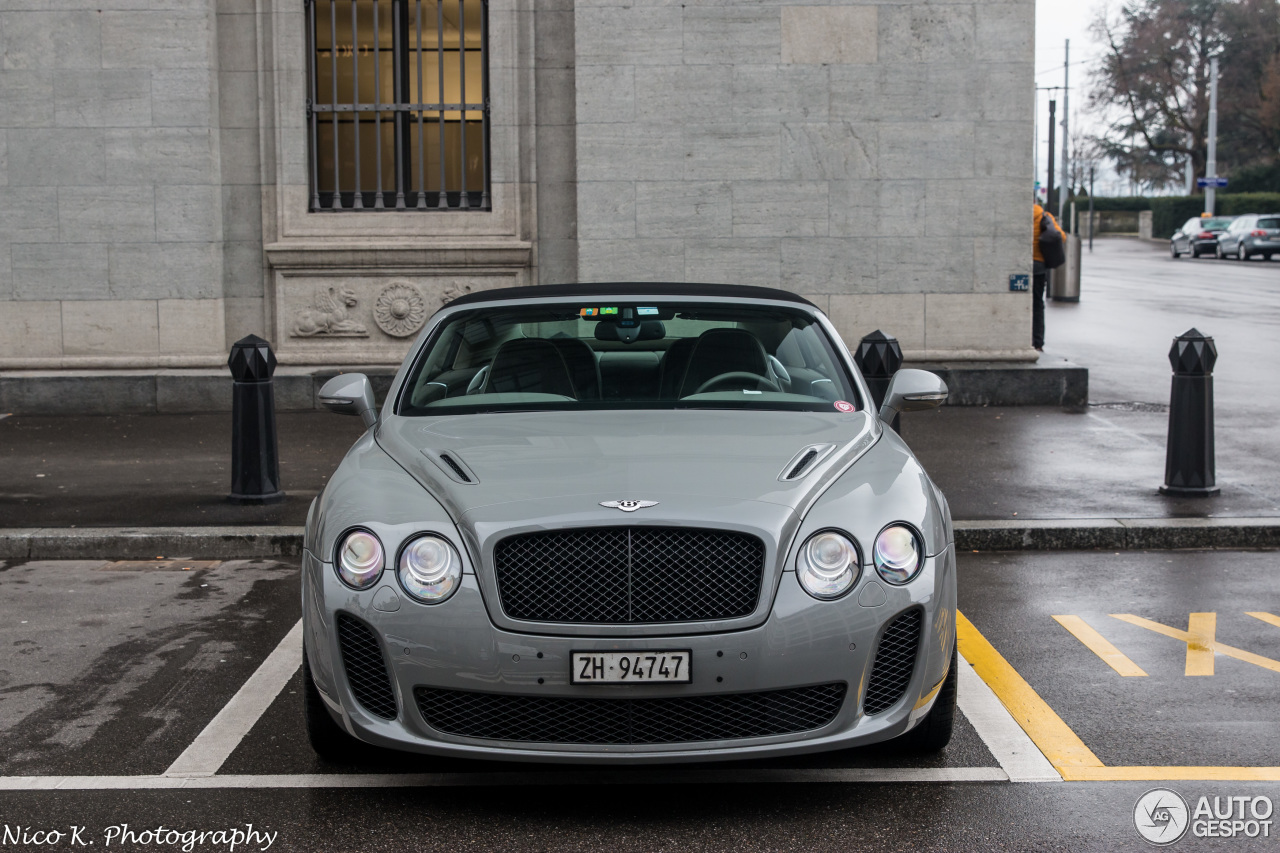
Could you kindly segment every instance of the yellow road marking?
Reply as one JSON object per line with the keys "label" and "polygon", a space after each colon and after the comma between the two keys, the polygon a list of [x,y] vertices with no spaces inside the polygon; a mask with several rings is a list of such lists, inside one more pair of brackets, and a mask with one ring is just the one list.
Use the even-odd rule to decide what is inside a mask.
{"label": "yellow road marking", "polygon": [[1245,614],[1260,620],[1277,627],[1280,627],[1280,617],[1267,612],[1247,612]]}
{"label": "yellow road marking", "polygon": [[[1059,773],[1065,781],[1280,781],[1280,766],[1105,766],[961,612],[957,612],[957,640],[960,652]],[[1280,663],[1218,642],[1211,637],[1206,644],[1202,635],[1181,631],[1130,614],[1112,614],[1114,618],[1190,643],[1202,643],[1209,653],[1222,654],[1280,672]],[[1262,620],[1280,626],[1280,618],[1262,613],[1270,618]]]}
{"label": "yellow road marking", "polygon": [[960,651],[975,671],[991,688],[1017,722],[1054,767],[1067,779],[1076,777],[1067,774],[1075,768],[1102,768],[1102,763],[1073,731],[1017,672],[962,613],[957,612],[957,640]]}
{"label": "yellow road marking", "polygon": [[1055,615],[1051,617],[1120,675],[1127,677],[1146,677],[1147,673],[1121,652],[1081,618],[1073,615]]}
{"label": "yellow road marking", "polygon": [[1205,642],[1205,638],[1195,634],[1178,630],[1153,621],[1129,614],[1111,614],[1113,618],[1177,639],[1189,645],[1194,642],[1204,644],[1208,650],[1279,673],[1280,673],[1280,662],[1218,642],[1212,639]]}
{"label": "yellow road marking", "polygon": [[1188,633],[1196,639],[1187,643],[1185,670],[1185,676],[1214,676],[1214,644],[1216,633],[1216,613],[1194,612],[1189,615]]}

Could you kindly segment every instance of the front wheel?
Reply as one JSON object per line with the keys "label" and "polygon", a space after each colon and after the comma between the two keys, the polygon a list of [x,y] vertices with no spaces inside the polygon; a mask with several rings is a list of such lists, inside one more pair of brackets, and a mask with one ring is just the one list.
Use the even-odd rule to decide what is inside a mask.
{"label": "front wheel", "polygon": [[1176,243],[1171,242],[1170,247],[1171,253],[1171,257],[1174,259],[1180,258],[1180,254],[1176,247]]}
{"label": "front wheel", "polygon": [[905,751],[915,753],[935,753],[941,751],[948,745],[952,735],[957,704],[958,664],[958,651],[953,643],[953,652],[948,672],[931,709],[922,722],[895,741]]}
{"label": "front wheel", "polygon": [[334,721],[314,682],[304,645],[302,666],[304,715],[306,731],[310,744],[319,757],[333,763],[352,764],[358,762],[363,744],[351,736]]}

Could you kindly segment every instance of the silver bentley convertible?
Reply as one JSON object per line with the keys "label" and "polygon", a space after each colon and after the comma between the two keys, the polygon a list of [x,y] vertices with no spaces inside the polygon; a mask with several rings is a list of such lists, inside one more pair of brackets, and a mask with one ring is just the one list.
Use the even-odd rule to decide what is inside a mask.
{"label": "silver bentley convertible", "polygon": [[948,744],[956,703],[955,556],[948,504],[889,422],[900,412],[940,405],[948,390],[933,373],[898,371],[879,409],[837,332],[817,306],[785,291],[732,285],[611,284],[525,287],[466,294],[432,317],[378,407],[365,375],[341,374],[320,391],[324,407],[361,417],[367,429],[346,455],[308,515],[302,573],[305,709],[310,742],[324,758],[358,760],[364,743],[433,755],[553,762],[644,763],[748,758],[841,749],[894,739],[906,749],[934,751]]}

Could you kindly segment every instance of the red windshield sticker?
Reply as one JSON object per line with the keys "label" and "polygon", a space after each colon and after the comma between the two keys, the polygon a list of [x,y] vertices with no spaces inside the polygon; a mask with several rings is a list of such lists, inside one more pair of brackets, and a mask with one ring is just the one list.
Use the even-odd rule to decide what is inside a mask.
{"label": "red windshield sticker", "polygon": [[841,400],[834,402],[834,407],[839,411],[844,413],[855,412],[855,406],[848,402]]}

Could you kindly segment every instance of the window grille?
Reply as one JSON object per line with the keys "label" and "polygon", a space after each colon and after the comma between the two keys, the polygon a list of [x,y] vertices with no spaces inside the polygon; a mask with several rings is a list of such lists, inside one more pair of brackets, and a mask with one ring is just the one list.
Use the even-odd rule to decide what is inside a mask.
{"label": "window grille", "polygon": [[310,208],[314,211],[473,210],[490,208],[487,0],[304,0],[307,13],[309,98],[307,104],[311,176]]}

